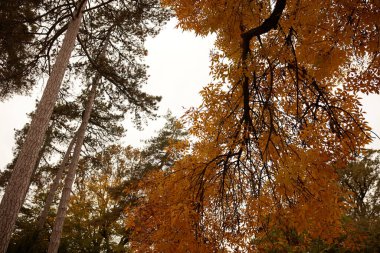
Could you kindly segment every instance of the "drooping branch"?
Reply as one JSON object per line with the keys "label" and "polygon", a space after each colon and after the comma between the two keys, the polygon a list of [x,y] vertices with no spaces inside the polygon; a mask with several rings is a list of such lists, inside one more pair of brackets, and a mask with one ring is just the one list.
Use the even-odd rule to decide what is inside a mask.
{"label": "drooping branch", "polygon": [[[258,37],[263,34],[267,33],[271,30],[276,28],[278,24],[280,18],[286,5],[286,0],[277,0],[276,4],[272,13],[260,26],[251,29],[241,34],[242,40],[243,38],[242,45],[242,58],[243,70],[245,73],[247,64],[246,65],[246,60],[249,52],[249,48],[250,42],[253,37]],[[243,120],[248,128],[247,130],[253,130],[252,121],[250,115],[250,111],[249,100],[250,96],[249,87],[249,79],[244,72],[244,77],[242,82],[243,90],[243,104],[244,108]]]}

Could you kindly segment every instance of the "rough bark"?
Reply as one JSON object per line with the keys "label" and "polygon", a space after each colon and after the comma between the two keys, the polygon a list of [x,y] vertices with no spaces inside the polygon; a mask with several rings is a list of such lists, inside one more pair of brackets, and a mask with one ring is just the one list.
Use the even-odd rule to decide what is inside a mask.
{"label": "rough bark", "polygon": [[96,76],[93,82],[92,86],[86,106],[82,122],[78,130],[76,143],[73,154],[65,181],[57,213],[57,216],[54,223],[53,230],[51,235],[48,249],[48,253],[54,253],[58,252],[64,221],[66,214],[71,192],[72,186],[74,182],[77,167],[83,142],[84,141],[85,133],[90,117],[95,98],[96,92],[97,83],[99,82],[100,76]]}
{"label": "rough bark", "polygon": [[16,220],[20,209],[24,201],[35,165],[38,158],[38,154],[43,143],[48,126],[63,78],[66,69],[75,44],[76,37],[78,33],[81,22],[83,9],[87,0],[84,0],[78,12],[73,17],[66,32],[63,42],[52,71],[35,114],[33,118],[25,141],[20,152],[11,177],[1,202],[0,207],[0,253],[5,253],[7,249]]}

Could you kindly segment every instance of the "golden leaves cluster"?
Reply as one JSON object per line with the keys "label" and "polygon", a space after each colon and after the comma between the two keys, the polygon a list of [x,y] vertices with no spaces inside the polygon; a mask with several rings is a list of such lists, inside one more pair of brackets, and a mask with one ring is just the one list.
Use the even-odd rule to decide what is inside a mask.
{"label": "golden leaves cluster", "polygon": [[189,112],[186,118],[191,124],[190,132],[196,140],[183,150],[186,155],[167,171],[157,171],[151,174],[141,186],[146,197],[141,206],[130,211],[134,214],[131,223],[136,230],[132,244],[136,250],[143,252],[209,252],[233,250],[240,252],[265,251],[272,249],[284,251],[303,251],[316,239],[328,244],[338,243],[344,232],[342,221],[348,192],[341,187],[337,179],[336,170],[341,169],[369,142],[369,128],[364,120],[358,92],[379,93],[379,4],[375,1],[346,0],[342,1],[310,1],[288,0],[278,22],[267,32],[251,38],[246,53],[242,35],[266,22],[276,7],[271,1],[225,0],[162,0],[175,11],[181,27],[203,35],[216,33],[215,50],[212,55],[212,73],[215,81],[200,91],[204,101],[200,107]]}

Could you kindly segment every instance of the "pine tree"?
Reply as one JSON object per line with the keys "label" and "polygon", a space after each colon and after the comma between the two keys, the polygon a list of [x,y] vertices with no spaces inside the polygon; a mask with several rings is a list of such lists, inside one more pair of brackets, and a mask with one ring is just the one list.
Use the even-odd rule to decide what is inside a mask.
{"label": "pine tree", "polygon": [[[0,206],[0,211],[4,217],[1,221],[3,245],[7,245],[18,212],[25,197],[36,159],[42,144],[49,121],[59,90],[65,70],[74,47],[76,37],[78,37],[79,44],[75,52],[81,55],[85,54],[85,58],[96,72],[109,81],[108,94],[116,95],[116,99],[126,97],[130,105],[129,109],[133,109],[138,123],[141,116],[139,112],[143,111],[149,114],[153,112],[159,99],[140,91],[141,84],[146,80],[144,65],[123,65],[123,61],[133,58],[136,53],[145,53],[140,44],[150,34],[154,35],[158,32],[159,26],[169,15],[160,9],[157,1],[110,1],[106,3],[93,1],[86,11],[84,18],[90,19],[90,29],[79,30],[81,19],[87,1],[78,1],[75,12],[70,14],[72,5],[60,1],[54,5],[48,1],[45,5],[51,8],[40,16],[46,17],[62,15],[50,22],[50,28],[44,33],[45,37],[41,41],[42,48],[46,54],[48,64],[51,55],[55,55],[56,50],[60,52],[57,56],[55,64],[49,78],[48,84],[43,95],[16,163],[9,183]],[[96,53],[90,51],[96,49],[97,43],[89,44],[95,41],[102,43],[104,38],[97,28],[101,22],[100,31],[108,31],[110,26],[115,26],[117,32],[122,32],[111,37],[111,44],[121,42],[122,47],[120,49],[112,47],[106,61],[98,62],[94,61]],[[66,34],[61,48],[58,50],[53,46],[57,39],[65,30]],[[123,43],[123,39],[128,36],[135,39],[134,43]],[[141,23],[138,30],[133,26],[134,22]],[[11,199],[17,199],[15,206],[10,204]],[[129,77],[123,77],[119,73],[127,73]],[[132,34],[124,33],[126,27]],[[149,25],[144,23],[146,19],[150,21]],[[105,16],[106,19],[95,18]],[[81,64],[80,59],[76,65]],[[78,32],[83,31],[83,36]],[[123,48],[126,44],[129,48]],[[116,64],[119,68],[113,68]],[[113,60],[115,64],[111,64]]]}
{"label": "pine tree", "polygon": [[65,217],[68,203],[73,182],[74,182],[77,167],[84,139],[87,126],[88,125],[94,102],[96,94],[96,90],[98,85],[99,80],[96,77],[91,86],[91,90],[89,91],[88,98],[84,112],[82,121],[80,126],[76,134],[75,145],[70,163],[68,167],[68,172],[66,177],[64,186],[58,209],[58,211],[50,241],[48,251],[50,253],[54,253],[58,251],[59,244],[61,236],[63,224]]}
{"label": "pine tree", "polygon": [[0,221],[0,252],[5,252],[8,245],[17,216],[25,198],[36,161],[43,142],[44,138],[59,90],[75,41],[79,29],[85,2],[82,2],[69,25],[61,49],[54,66],[34,117],[32,121],[22,149],[19,154],[14,168],[0,205],[0,217],[2,217]]}
{"label": "pine tree", "polygon": [[34,80],[30,73],[37,63],[33,53],[33,46],[35,42],[38,27],[36,22],[31,21],[36,19],[38,15],[37,10],[41,8],[42,0],[36,0],[28,1],[22,0],[17,0],[13,1],[1,1],[0,6],[0,83],[2,83],[0,90],[0,101],[10,97],[14,94],[25,93],[29,90]]}

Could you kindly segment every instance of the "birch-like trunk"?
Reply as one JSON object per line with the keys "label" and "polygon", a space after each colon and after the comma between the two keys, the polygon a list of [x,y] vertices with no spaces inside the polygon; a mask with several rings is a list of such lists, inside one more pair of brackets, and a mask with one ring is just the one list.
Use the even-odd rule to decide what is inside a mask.
{"label": "birch-like trunk", "polygon": [[65,35],[61,48],[57,57],[43,94],[31,123],[30,127],[14,168],[0,205],[0,253],[5,253],[7,249],[16,220],[20,209],[24,201],[35,165],[43,142],[58,94],[69,60],[75,44],[76,37],[79,31],[82,17],[82,11],[88,0],[83,0],[81,7],[71,20]]}
{"label": "birch-like trunk", "polygon": [[66,214],[69,202],[72,186],[74,182],[77,167],[83,142],[84,141],[85,133],[90,117],[95,98],[97,85],[100,79],[100,76],[96,76],[93,82],[87,103],[82,121],[77,133],[77,138],[76,143],[73,154],[65,181],[57,213],[57,216],[54,223],[53,230],[51,235],[48,249],[48,253],[54,253],[58,252],[58,250],[62,233],[64,221]]}

